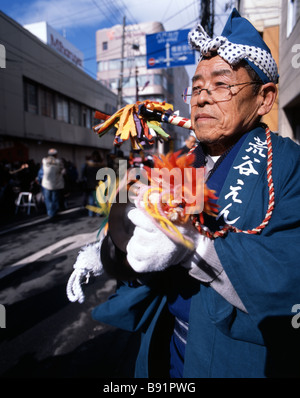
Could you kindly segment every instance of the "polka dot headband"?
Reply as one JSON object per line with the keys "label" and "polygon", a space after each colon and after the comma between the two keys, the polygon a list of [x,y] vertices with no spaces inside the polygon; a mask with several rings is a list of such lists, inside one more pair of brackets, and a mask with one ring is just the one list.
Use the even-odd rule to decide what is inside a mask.
{"label": "polka dot headband", "polygon": [[188,39],[190,46],[200,52],[199,62],[206,56],[210,56],[214,51],[216,53],[231,65],[235,65],[244,59],[249,61],[259,68],[268,78],[272,82],[276,84],[278,81],[278,71],[276,63],[271,54],[264,49],[254,46],[233,43],[223,36],[218,36],[212,39],[208,35],[200,24],[188,34]]}

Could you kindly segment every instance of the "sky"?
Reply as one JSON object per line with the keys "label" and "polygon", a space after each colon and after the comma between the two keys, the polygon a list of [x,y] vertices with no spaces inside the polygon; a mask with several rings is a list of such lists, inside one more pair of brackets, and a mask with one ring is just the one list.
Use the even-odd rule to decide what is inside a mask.
{"label": "sky", "polygon": [[[7,15],[22,25],[38,22],[45,21],[62,35],[84,54],[84,70],[94,78],[96,78],[96,43],[95,36],[98,29],[107,28],[122,23],[125,15],[127,25],[145,22],[162,22],[166,31],[194,28],[199,21],[199,8],[200,0],[75,0],[0,0],[0,10]],[[215,0],[215,34],[220,34],[229,12],[232,1],[224,0]],[[188,72],[193,67],[187,67]]]}

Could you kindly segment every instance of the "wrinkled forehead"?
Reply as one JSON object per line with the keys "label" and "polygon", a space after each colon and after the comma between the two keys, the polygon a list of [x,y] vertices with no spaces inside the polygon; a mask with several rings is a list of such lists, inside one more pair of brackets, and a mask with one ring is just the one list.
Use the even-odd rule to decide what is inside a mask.
{"label": "wrinkled forehead", "polygon": [[240,66],[236,67],[233,67],[219,56],[214,56],[216,57],[206,58],[202,59],[198,64],[194,75],[192,78],[192,83],[201,80],[207,80],[212,79],[218,77],[223,77],[229,81],[234,80],[242,79],[248,76],[246,69]]}

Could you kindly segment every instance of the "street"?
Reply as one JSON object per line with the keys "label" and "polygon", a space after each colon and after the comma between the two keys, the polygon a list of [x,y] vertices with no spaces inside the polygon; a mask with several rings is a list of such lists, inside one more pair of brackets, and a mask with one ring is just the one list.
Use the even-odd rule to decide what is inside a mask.
{"label": "street", "polygon": [[91,279],[88,285],[84,285],[85,300],[83,304],[69,302],[66,293],[66,286],[80,247],[96,240],[98,230],[102,220],[102,217],[87,217],[87,211],[78,207],[61,213],[56,222],[49,222],[46,217],[32,218],[31,222],[24,223],[22,227],[4,228],[0,231],[0,303],[6,307],[6,328],[0,328],[0,377],[5,378],[110,378],[133,377],[134,361],[139,340],[135,335],[94,321],[91,316],[91,310],[109,297],[115,290],[115,281],[106,275]]}

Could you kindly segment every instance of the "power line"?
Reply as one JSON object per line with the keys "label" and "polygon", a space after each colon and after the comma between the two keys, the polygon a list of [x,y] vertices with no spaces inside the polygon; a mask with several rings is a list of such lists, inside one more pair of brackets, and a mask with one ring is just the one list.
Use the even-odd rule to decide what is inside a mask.
{"label": "power line", "polygon": [[108,8],[106,6],[108,5],[107,2],[107,1],[102,2],[102,6],[103,4],[105,7],[106,8],[102,7],[100,9],[100,7],[96,2],[95,0],[91,0],[91,1],[97,8],[101,13],[101,16],[104,13],[107,19],[114,25],[116,23],[111,19],[111,15],[115,16],[115,12],[112,13],[112,14],[109,12],[107,13]]}
{"label": "power line", "polygon": [[163,22],[164,24],[174,18],[178,15],[184,11],[185,11],[192,6],[193,6],[197,3],[196,2],[195,0],[192,4],[191,2],[188,6],[186,6],[178,11],[174,14],[172,15]]}
{"label": "power line", "polygon": [[[107,21],[109,21],[112,25],[119,24],[122,11],[125,11],[125,13],[128,17],[130,21],[137,22],[132,25],[136,25],[136,31],[141,31],[140,25],[132,14],[123,0],[119,0],[115,2],[105,1],[101,1],[101,8],[96,0],[91,0],[91,4],[98,10],[101,16],[105,16]],[[177,16],[181,13],[193,7],[197,4],[197,1],[193,1],[193,2],[177,11],[164,20],[162,20],[162,23],[165,24]],[[89,18],[89,16],[85,16],[86,12],[92,12],[90,7],[87,9],[81,8],[80,11],[74,12],[68,15],[68,19],[80,14],[84,15],[83,19]],[[110,53],[108,57],[119,59],[119,55],[118,50],[114,50],[114,52]],[[51,20],[50,23],[57,25],[58,22],[63,22],[66,18],[63,16],[55,20]],[[90,35],[85,28],[81,27],[80,30],[90,39]],[[96,59],[96,55],[85,58],[85,62],[91,61]],[[90,75],[97,76],[97,74],[89,70],[84,66],[84,70],[88,72]],[[189,25],[195,21],[190,21],[184,25],[184,27]],[[84,48],[80,50],[86,52],[89,48]],[[175,9],[170,7],[170,11]],[[165,16],[168,10],[168,8],[164,14]],[[89,47],[91,49],[95,47]]]}

